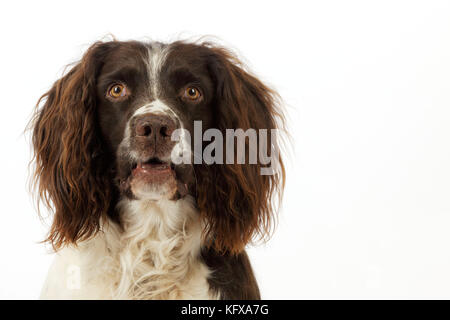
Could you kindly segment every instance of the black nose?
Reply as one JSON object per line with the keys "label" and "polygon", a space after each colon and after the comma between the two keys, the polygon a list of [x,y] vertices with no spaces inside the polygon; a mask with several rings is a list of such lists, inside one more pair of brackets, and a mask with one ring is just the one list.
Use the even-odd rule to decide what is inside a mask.
{"label": "black nose", "polygon": [[175,122],[169,116],[152,114],[145,114],[139,116],[134,119],[134,133],[136,137],[143,137],[154,138],[158,139],[170,137],[172,133],[176,128]]}

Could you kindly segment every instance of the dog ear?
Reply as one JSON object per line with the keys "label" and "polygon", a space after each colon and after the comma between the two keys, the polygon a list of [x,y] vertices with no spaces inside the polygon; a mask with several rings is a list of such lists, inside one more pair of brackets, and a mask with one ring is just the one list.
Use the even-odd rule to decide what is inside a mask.
{"label": "dog ear", "polygon": [[113,46],[115,42],[99,42],[91,46],[87,51],[80,62],[73,67],[65,76],[55,82],[51,89],[39,99],[32,123],[32,143],[34,150],[35,171],[34,182],[40,199],[54,214],[53,222],[47,240],[57,249],[64,245],[88,238],[96,232],[99,228],[101,217],[105,216],[110,209],[113,190],[100,156],[103,152],[97,125],[96,104],[96,77],[101,65],[101,58]]}
{"label": "dog ear", "polygon": [[[281,156],[274,160],[278,165],[273,174],[262,173],[267,167],[263,163],[250,164],[248,155],[244,164],[238,164],[235,157],[234,164],[224,164],[202,165],[200,169],[196,169],[197,181],[197,204],[206,223],[205,238],[207,245],[213,246],[216,251],[223,252],[239,253],[256,236],[264,240],[270,233],[275,215],[275,199],[277,195],[280,201],[284,184],[285,173]],[[265,128],[270,135],[271,129],[276,129],[283,120],[283,116],[279,108],[279,98],[276,92],[270,89],[254,76],[245,71],[240,61],[225,49],[208,45],[209,71],[215,83],[216,91],[214,106],[215,124],[225,138],[227,129],[255,129],[256,133]],[[269,146],[276,146],[278,142],[276,136],[269,136],[268,141]],[[250,153],[248,140],[245,141],[246,147]]]}

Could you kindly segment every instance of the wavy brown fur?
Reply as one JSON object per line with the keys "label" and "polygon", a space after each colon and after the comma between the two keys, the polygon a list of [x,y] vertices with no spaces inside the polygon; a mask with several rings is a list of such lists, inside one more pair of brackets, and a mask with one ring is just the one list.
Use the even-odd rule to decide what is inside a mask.
{"label": "wavy brown fur", "polygon": [[[54,211],[53,223],[46,240],[52,244],[55,250],[68,243],[76,244],[78,240],[85,239],[95,234],[99,227],[100,217],[105,216],[111,208],[113,195],[111,179],[102,160],[102,148],[96,123],[96,109],[95,78],[100,66],[98,60],[106,48],[104,43],[95,43],[85,54],[82,60],[52,86],[52,88],[39,99],[33,121],[32,143],[34,148],[35,173],[34,182],[37,187],[40,199],[49,209]],[[39,107],[43,101],[43,106]]]}
{"label": "wavy brown fur", "polygon": [[[260,175],[261,165],[248,164],[218,165],[202,166],[201,170],[196,170],[197,180],[197,204],[206,223],[205,238],[210,240],[207,244],[219,252],[237,254],[255,237],[263,240],[270,236],[276,212],[275,198],[281,201],[285,178],[285,170],[281,157],[279,163],[279,171],[272,175]],[[202,48],[207,49],[211,59],[210,70],[215,78],[217,91],[216,102],[216,116],[215,123],[225,137],[225,130],[230,128],[255,129],[266,129],[283,128],[284,124],[284,118],[278,105],[280,99],[277,93],[265,85],[254,76],[244,70],[240,61],[229,50],[206,43],[202,43]],[[279,146],[281,141],[276,141]]]}

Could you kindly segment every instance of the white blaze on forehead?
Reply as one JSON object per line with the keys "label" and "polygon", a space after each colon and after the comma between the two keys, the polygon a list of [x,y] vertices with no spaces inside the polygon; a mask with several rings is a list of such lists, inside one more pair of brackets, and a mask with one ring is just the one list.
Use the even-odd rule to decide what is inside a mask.
{"label": "white blaze on forehead", "polygon": [[160,94],[161,89],[160,84],[160,77],[159,77],[162,67],[165,62],[168,52],[168,47],[160,43],[156,42],[151,44],[151,48],[148,49],[148,53],[149,57],[147,61],[147,66],[149,77],[150,82],[151,90],[153,97],[158,98]]}

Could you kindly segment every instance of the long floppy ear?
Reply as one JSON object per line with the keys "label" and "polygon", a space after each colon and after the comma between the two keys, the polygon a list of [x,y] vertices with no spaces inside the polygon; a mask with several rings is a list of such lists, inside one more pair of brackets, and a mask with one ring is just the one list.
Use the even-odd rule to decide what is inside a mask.
{"label": "long floppy ear", "polygon": [[[238,164],[235,155],[234,164],[225,164],[203,165],[201,170],[197,170],[197,202],[201,213],[206,223],[206,236],[207,244],[219,252],[237,254],[256,236],[260,239],[265,239],[270,233],[275,215],[276,200],[281,200],[285,175],[284,168],[281,158],[275,159],[276,154],[272,154],[272,164],[278,160],[278,168],[271,174],[262,174],[261,169],[266,166],[258,160],[257,164],[249,164],[249,139],[246,139],[246,159],[245,164]],[[271,129],[275,129],[284,123],[284,118],[278,107],[279,98],[276,92],[270,89],[254,76],[245,71],[238,59],[225,49],[216,47],[206,44],[210,51],[209,56],[209,69],[216,86],[216,95],[214,105],[215,124],[225,137],[227,129],[255,129],[258,135],[260,129],[267,129],[269,154],[271,149],[270,144],[275,147],[278,143],[276,137],[270,137]]]}
{"label": "long floppy ear", "polygon": [[47,240],[57,249],[66,244],[73,243],[87,238],[95,233],[99,228],[100,217],[105,216],[110,209],[113,192],[105,168],[102,157],[103,152],[99,134],[96,124],[96,93],[95,88],[96,76],[101,66],[101,56],[107,52],[114,42],[99,43],[91,46],[78,64],[73,67],[65,76],[55,82],[51,89],[40,98],[37,105],[35,115],[31,123],[32,129],[32,143],[34,150],[35,172],[33,181],[38,191],[38,197],[54,214],[53,222]]}

